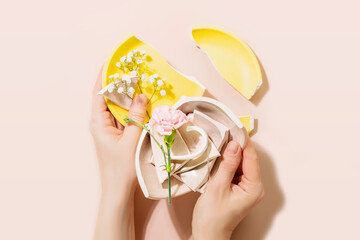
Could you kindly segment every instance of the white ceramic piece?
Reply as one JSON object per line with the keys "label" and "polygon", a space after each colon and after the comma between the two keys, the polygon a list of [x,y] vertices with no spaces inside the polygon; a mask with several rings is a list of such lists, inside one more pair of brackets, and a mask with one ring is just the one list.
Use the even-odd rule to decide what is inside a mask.
{"label": "white ceramic piece", "polygon": [[[210,98],[202,97],[181,97],[179,101],[173,106],[186,114],[190,114],[197,110],[226,127],[229,131],[229,140],[233,139],[239,142],[242,148],[245,146],[248,135],[246,130],[241,122],[233,112],[220,102]],[[152,152],[149,135],[144,129],[140,137],[136,151],[136,157],[135,161],[138,180],[145,197],[152,199],[162,199],[168,197],[168,183],[166,179],[161,185],[156,176],[156,169],[153,164],[150,163],[151,160]],[[191,188],[174,176],[171,177],[172,198],[182,195],[195,189],[200,192],[204,188],[206,187],[206,182],[208,178],[205,173],[204,181],[197,180],[201,184],[193,183],[188,183]],[[214,165],[211,174],[219,161],[208,161]],[[201,165],[193,170],[203,167]],[[199,187],[195,188],[197,184]],[[183,136],[185,142],[185,136]]]}
{"label": "white ceramic piece", "polygon": [[[159,183],[161,184],[168,178],[168,174],[165,170],[165,162],[163,153],[159,147],[156,143],[152,137],[151,139],[151,147],[153,155],[153,161],[156,169],[156,173]],[[188,148],[179,131],[176,131],[175,139],[173,148],[171,148],[171,153],[169,154],[180,155],[189,155],[190,153],[189,149]],[[164,150],[166,150],[166,147],[164,143],[164,136],[160,135],[157,131],[153,131],[151,128],[150,130],[155,139],[162,145]],[[181,164],[175,162],[172,162],[172,166],[173,170],[178,168],[176,166]]]}
{"label": "white ceramic piece", "polygon": [[[209,145],[208,137],[205,131],[198,127],[188,125],[181,128],[184,130],[180,133],[179,131],[176,132],[174,144],[171,148],[171,153],[172,167],[173,171],[171,172],[176,172],[180,168],[186,163],[191,160],[192,163],[193,159],[198,161],[203,159],[205,157],[203,153],[208,149],[208,143]],[[166,180],[168,176],[166,171],[164,171],[164,166],[165,162],[164,160],[164,156],[162,152],[154,140],[155,139],[151,139],[151,144],[153,153],[153,157],[151,159],[157,169],[158,178],[160,183],[162,183]],[[191,153],[188,148],[189,144],[184,141],[182,135],[186,136],[187,135],[192,133],[197,132],[201,137],[201,141],[193,143],[201,146],[195,152]],[[166,149],[165,145],[163,144],[164,140],[164,136],[159,135],[156,131],[151,131],[153,135],[160,144]],[[201,159],[200,156],[204,156]],[[167,153],[165,156],[167,157]]]}
{"label": "white ceramic piece", "polygon": [[219,122],[214,120],[205,114],[197,110],[195,110],[193,114],[192,121],[191,121],[194,125],[199,127],[203,129],[208,135],[218,150],[219,151],[221,150],[225,142],[227,142],[229,135],[229,129]]}
{"label": "white ceramic piece", "polygon": [[208,141],[205,141],[208,139],[208,135],[207,134],[202,128],[195,126],[186,126],[186,127],[183,133],[185,135],[190,133],[191,132],[198,132],[201,136],[202,141],[198,151],[195,152],[190,154],[184,155],[176,155],[178,154],[171,155],[171,159],[174,160],[190,160],[195,159],[201,156],[207,150],[208,146]]}
{"label": "white ceramic piece", "polygon": [[[208,146],[209,146],[203,154],[197,158],[193,159],[190,160],[178,167],[179,168],[175,170],[175,173],[180,173],[184,172],[189,171],[199,166],[220,156],[220,154],[213,143],[209,138],[207,138],[208,142]],[[187,142],[186,139],[185,142]]]}
{"label": "white ceramic piece", "polygon": [[208,178],[215,161],[216,161],[216,158],[212,159],[210,159],[202,164],[198,166],[190,171],[188,171],[180,173],[174,173],[174,177],[175,176],[181,181],[188,186],[191,190],[196,191],[200,187],[206,182],[208,181]]}
{"label": "white ceramic piece", "polygon": [[[108,90],[110,89],[112,84],[119,84],[122,88],[122,82],[119,80],[118,80],[107,85],[102,89],[100,90],[98,94],[104,96],[115,104],[127,110],[129,110],[130,106],[132,102],[132,98],[131,98],[123,93],[119,93],[115,90],[111,91]],[[129,87],[135,88],[135,84],[137,83],[138,79],[138,77],[136,76],[129,76],[129,77],[131,80],[131,82],[128,87],[131,88]]]}

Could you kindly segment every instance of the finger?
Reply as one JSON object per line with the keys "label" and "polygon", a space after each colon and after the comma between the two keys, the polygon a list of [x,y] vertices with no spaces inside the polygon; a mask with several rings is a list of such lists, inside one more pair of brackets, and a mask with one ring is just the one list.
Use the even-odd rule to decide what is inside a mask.
{"label": "finger", "polygon": [[123,126],[112,114],[112,120],[114,124],[113,126],[118,130],[119,130],[118,132],[122,134],[123,132],[124,127]]}
{"label": "finger", "polygon": [[253,144],[251,140],[249,138],[243,152],[243,159],[242,168],[243,174],[246,179],[251,182],[260,182],[261,180],[260,168],[258,158]]}
{"label": "finger", "polygon": [[92,116],[91,125],[94,126],[115,126],[114,121],[112,117],[112,114],[109,112],[103,96],[99,95],[98,94],[102,87],[101,76],[102,69],[101,69],[93,89],[92,104]]}
{"label": "finger", "polygon": [[[147,99],[146,95],[142,94],[140,94],[135,97],[133,101],[129,110],[129,114],[128,117],[133,120],[143,125],[146,115]],[[124,138],[129,142],[137,142],[141,133],[142,129],[138,126],[135,124],[130,122],[125,126],[124,133]]]}
{"label": "finger", "polygon": [[117,120],[115,118],[116,123],[116,127],[120,130],[123,131],[124,130],[124,126]]}
{"label": "finger", "polygon": [[92,96],[93,102],[92,108],[93,112],[102,112],[107,111],[107,106],[104,99],[105,98],[100,95],[98,95],[98,93],[102,88],[102,80],[101,76],[102,72],[102,67],[98,75],[97,79],[93,88],[93,92]]}
{"label": "finger", "polygon": [[239,143],[235,141],[231,141],[227,146],[224,152],[223,157],[220,164],[218,169],[213,179],[212,184],[216,184],[219,187],[226,186],[230,186],[234,177],[236,171],[240,163],[241,159],[241,148]]}

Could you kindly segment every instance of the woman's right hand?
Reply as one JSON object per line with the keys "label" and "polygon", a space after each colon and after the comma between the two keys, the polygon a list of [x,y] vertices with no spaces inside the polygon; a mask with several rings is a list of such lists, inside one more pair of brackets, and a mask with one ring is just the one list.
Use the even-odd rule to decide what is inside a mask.
{"label": "woman's right hand", "polygon": [[193,238],[197,240],[205,239],[209,240],[214,239],[218,240],[225,239],[230,239],[232,232],[243,218],[248,214],[250,210],[260,202],[264,196],[264,189],[261,180],[259,164],[257,155],[251,140],[249,139],[243,152],[239,143],[235,141],[231,141],[227,146],[217,172],[210,180],[205,193],[200,196],[194,208],[192,224]]}

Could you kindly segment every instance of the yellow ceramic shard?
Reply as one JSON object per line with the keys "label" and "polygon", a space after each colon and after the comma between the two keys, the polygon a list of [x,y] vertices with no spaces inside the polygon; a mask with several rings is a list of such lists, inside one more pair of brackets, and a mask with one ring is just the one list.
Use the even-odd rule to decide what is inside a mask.
{"label": "yellow ceramic shard", "polygon": [[261,85],[262,83],[262,77],[260,65],[254,53],[246,43],[233,34],[222,29],[211,26],[205,26],[201,25],[192,27],[192,35],[194,40],[199,47],[205,51],[213,63],[218,72],[239,92],[248,99],[250,99]]}
{"label": "yellow ceramic shard", "polygon": [[248,133],[250,133],[254,128],[254,117],[250,115],[251,116],[240,116],[239,118],[240,120],[243,124],[246,129],[247,129]]}
{"label": "yellow ceramic shard", "polygon": [[[171,106],[179,100],[181,96],[202,96],[206,88],[198,82],[194,78],[188,77],[171,67],[161,55],[161,54],[149,45],[136,38],[134,35],[130,35],[119,42],[109,55],[104,65],[102,75],[102,86],[104,87],[109,84],[109,76],[118,73],[122,76],[123,72],[116,65],[122,56],[126,56],[129,52],[135,49],[146,52],[146,73],[149,75],[156,73],[162,78],[166,79],[164,88],[166,91],[166,96],[160,96],[159,91],[154,95],[148,106],[147,110],[150,115],[153,109],[161,105],[167,105]],[[109,109],[114,116],[122,125],[126,124],[123,120],[128,114],[128,110],[116,105],[109,100],[105,99]],[[147,82],[142,82],[142,92],[150,98],[153,92],[153,85]],[[135,95],[140,93],[139,87],[135,87]]]}

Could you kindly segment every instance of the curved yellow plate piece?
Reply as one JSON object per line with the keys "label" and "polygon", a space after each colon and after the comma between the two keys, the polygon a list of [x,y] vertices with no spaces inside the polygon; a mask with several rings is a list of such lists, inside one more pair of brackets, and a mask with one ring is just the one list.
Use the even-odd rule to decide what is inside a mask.
{"label": "curved yellow plate piece", "polygon": [[[109,55],[104,65],[102,75],[102,86],[104,87],[109,84],[109,76],[119,72],[121,77],[123,73],[116,65],[122,56],[126,56],[132,50],[137,49],[146,51],[146,59],[147,73],[150,75],[156,73],[162,78],[166,79],[165,87],[167,94],[163,98],[158,92],[154,95],[151,101],[148,105],[148,111],[150,115],[153,109],[161,105],[167,105],[171,106],[179,100],[181,96],[202,96],[205,90],[205,88],[193,78],[191,80],[183,74],[177,71],[168,64],[161,54],[149,45],[140,40],[133,35],[130,35],[121,41],[116,46]],[[116,105],[109,100],[105,98],[108,108],[114,116],[122,125],[126,124],[123,120],[128,114],[128,110],[122,108]],[[143,82],[142,86],[142,90],[149,98],[153,92],[153,86],[147,82]],[[135,95],[140,93],[139,88],[135,87]]]}
{"label": "curved yellow plate piece", "polygon": [[261,68],[255,55],[247,44],[233,34],[222,29],[211,26],[203,25],[192,27],[192,36],[197,45],[207,53],[219,73],[239,92],[248,99],[250,99],[261,85],[262,83],[262,79]]}
{"label": "curved yellow plate piece", "polygon": [[248,134],[249,133],[254,129],[254,117],[250,115],[248,116],[240,116],[239,118],[241,122],[242,122],[244,126],[247,130]]}

